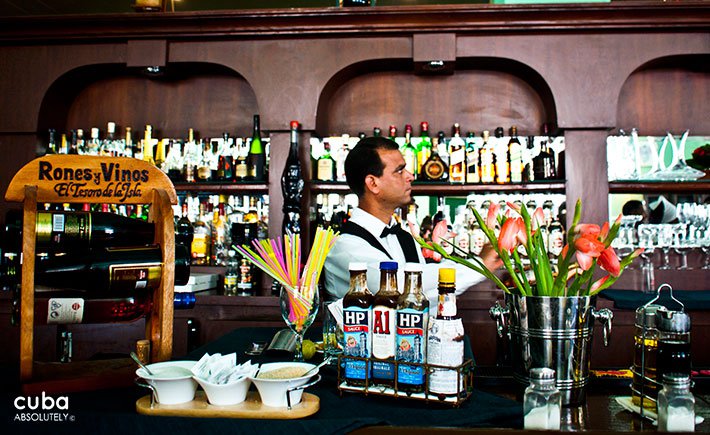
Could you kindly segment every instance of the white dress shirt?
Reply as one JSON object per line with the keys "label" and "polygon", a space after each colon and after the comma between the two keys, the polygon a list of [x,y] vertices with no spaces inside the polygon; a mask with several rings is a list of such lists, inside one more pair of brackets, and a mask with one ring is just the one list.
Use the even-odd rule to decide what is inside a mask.
{"label": "white dress shirt", "polygon": [[[324,267],[325,277],[325,287],[329,299],[340,299],[348,292],[350,281],[349,262],[363,262],[367,264],[368,287],[373,294],[378,293],[380,280],[379,263],[383,261],[396,261],[398,265],[398,285],[401,293],[404,280],[404,274],[405,256],[396,235],[391,234],[383,238],[379,238],[386,225],[382,221],[360,208],[355,208],[351,214],[350,220],[364,228],[377,238],[390,255],[391,259],[379,249],[370,245],[367,241],[357,236],[349,234],[342,234],[338,236],[334,246],[327,256]],[[482,281],[484,277],[473,270],[452,261],[444,260],[440,263],[425,263],[421,250],[415,242],[420,263],[423,267],[422,281],[424,292],[430,302],[430,310],[436,310],[438,295],[438,270],[442,267],[456,268],[456,295],[460,294],[473,285]],[[393,218],[390,225],[396,222]]]}

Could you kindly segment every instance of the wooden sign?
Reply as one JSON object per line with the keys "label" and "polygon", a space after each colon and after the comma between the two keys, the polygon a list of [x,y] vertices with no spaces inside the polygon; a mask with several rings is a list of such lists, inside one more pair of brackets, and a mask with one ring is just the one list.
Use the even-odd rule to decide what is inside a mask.
{"label": "wooden sign", "polygon": [[153,188],[166,191],[171,204],[177,204],[177,198],[174,187],[167,175],[149,162],[125,157],[114,157],[71,155],[49,155],[33,160],[20,169],[13,178],[5,195],[5,200],[13,202],[23,202],[25,195],[25,185],[37,185],[37,201],[57,203],[95,203],[140,204],[152,202]]}

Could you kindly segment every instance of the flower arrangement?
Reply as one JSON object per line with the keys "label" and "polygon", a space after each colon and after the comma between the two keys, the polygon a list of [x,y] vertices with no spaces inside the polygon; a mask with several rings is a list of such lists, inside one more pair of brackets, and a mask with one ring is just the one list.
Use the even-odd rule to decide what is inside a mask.
{"label": "flower arrangement", "polygon": [[[459,254],[469,254],[454,245],[454,252],[450,254],[438,243],[428,242],[417,236],[418,243],[425,249],[431,249],[443,257],[469,267],[490,279],[505,292],[518,294],[522,296],[591,296],[610,286],[618,279],[622,272],[643,250],[639,249],[620,260],[611,245],[619,230],[621,215],[610,227],[608,221],[602,225],[580,223],[581,213],[581,200],[576,203],[573,221],[567,233],[566,243],[555,265],[549,258],[540,228],[544,220],[542,209],[538,207],[531,215],[525,206],[519,206],[509,203],[507,214],[501,214],[499,204],[491,204],[485,220],[474,208],[473,214],[510,276],[512,286],[507,285],[476,257],[468,259]],[[596,281],[592,280],[596,265],[608,273]],[[519,245],[523,247],[529,266],[527,270],[518,250]],[[496,234],[496,224],[500,225],[500,232]]]}

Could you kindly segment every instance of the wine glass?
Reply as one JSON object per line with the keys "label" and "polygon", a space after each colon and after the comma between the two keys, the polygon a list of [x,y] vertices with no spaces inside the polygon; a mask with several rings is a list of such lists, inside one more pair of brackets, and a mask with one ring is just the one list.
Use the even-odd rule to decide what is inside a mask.
{"label": "wine glass", "polygon": [[303,337],[307,329],[313,322],[316,317],[319,306],[319,298],[317,284],[313,287],[309,288],[297,288],[293,293],[282,285],[280,293],[280,305],[282,317],[296,337],[296,345],[294,353],[294,361],[304,361],[302,349]]}

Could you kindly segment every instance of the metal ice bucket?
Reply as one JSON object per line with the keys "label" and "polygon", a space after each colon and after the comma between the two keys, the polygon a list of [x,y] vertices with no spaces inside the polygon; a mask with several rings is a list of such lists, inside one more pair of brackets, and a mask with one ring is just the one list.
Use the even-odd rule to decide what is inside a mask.
{"label": "metal ice bucket", "polygon": [[491,317],[496,321],[498,332],[501,337],[507,325],[507,333],[509,337],[513,376],[517,381],[525,386],[529,385],[529,373],[531,368],[547,367],[555,370],[557,387],[561,393],[563,405],[575,405],[583,403],[586,397],[586,387],[589,379],[590,357],[594,319],[599,319],[603,326],[604,345],[608,345],[608,339],[611,332],[613,313],[608,309],[595,310],[596,297],[554,297],[522,296],[505,294],[506,308],[502,307],[498,302],[490,310]]}

